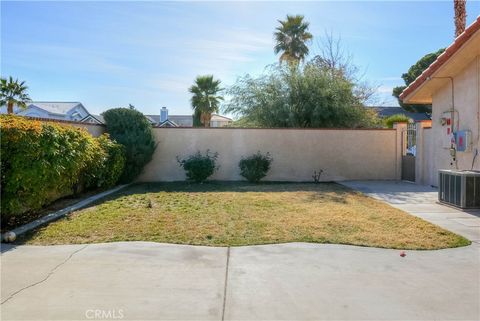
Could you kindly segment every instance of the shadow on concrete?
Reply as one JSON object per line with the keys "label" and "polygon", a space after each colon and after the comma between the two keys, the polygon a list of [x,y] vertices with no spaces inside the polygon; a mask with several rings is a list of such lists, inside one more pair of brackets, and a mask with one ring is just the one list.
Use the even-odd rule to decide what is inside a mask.
{"label": "shadow on concrete", "polygon": [[0,243],[0,253],[2,254],[15,249],[16,248],[18,244],[13,243],[11,244],[4,243]]}

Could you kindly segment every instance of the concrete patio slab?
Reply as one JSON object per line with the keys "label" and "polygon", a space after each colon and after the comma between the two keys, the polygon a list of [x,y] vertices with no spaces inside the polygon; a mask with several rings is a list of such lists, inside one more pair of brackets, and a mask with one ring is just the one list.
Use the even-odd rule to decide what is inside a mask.
{"label": "concrete patio slab", "polygon": [[451,216],[466,217],[471,217],[471,215],[474,215],[480,212],[475,210],[465,211],[437,203],[435,198],[432,203],[416,204],[405,203],[399,204],[392,204],[392,206],[397,207],[402,207],[402,208],[413,212],[426,213],[426,212],[431,213],[446,213]]}
{"label": "concrete patio slab", "polygon": [[86,245],[78,245],[60,246],[51,251],[43,250],[39,247],[33,246],[29,246],[15,247],[11,245],[1,244],[2,249],[1,270],[1,302],[3,302],[16,292],[46,279],[53,270],[62,264],[76,251],[81,249]]}
{"label": "concrete patio slab", "polygon": [[49,278],[8,297],[15,290],[21,289],[25,283],[17,280],[28,276],[32,269],[39,265],[45,265],[42,258],[58,258],[51,266],[63,260],[67,253],[73,253],[79,246],[51,246],[41,247],[21,246],[2,255],[2,279],[14,279],[8,287],[4,297],[4,285],[2,281],[2,301],[6,301],[1,305],[2,320],[83,320],[93,316],[96,310],[116,317],[131,320],[218,320],[222,317],[227,248],[200,247],[137,242],[126,243],[96,244],[90,245],[77,252],[52,273]]}
{"label": "concrete patio slab", "polygon": [[437,190],[429,186],[425,186],[401,181],[345,181],[340,183],[353,189],[358,190],[370,196],[387,202],[393,204],[434,204],[438,199]]}
{"label": "concrete patio slab", "polygon": [[473,227],[480,227],[480,219],[476,218],[453,218],[450,220],[457,222],[466,226]]}
{"label": "concrete patio slab", "polygon": [[231,249],[225,316],[227,320],[432,320],[437,319],[478,320],[480,300],[479,293],[479,246],[475,245],[465,248],[434,251],[409,251],[404,259],[398,255],[400,251],[337,245],[296,244],[287,244],[235,248]]}
{"label": "concrete patio slab", "polygon": [[425,186],[399,181],[346,181],[340,183],[346,186],[364,193],[369,196],[388,203],[392,206],[458,234],[461,235],[474,242],[479,242],[480,238],[480,210],[469,210],[463,211],[459,209],[444,205],[438,203],[438,189],[429,186]]}
{"label": "concrete patio slab", "polygon": [[[142,242],[123,242],[121,243],[55,246],[19,246],[1,255],[2,280],[11,279],[9,284],[2,281],[2,320],[78,320],[93,319],[94,313],[106,313],[110,319],[141,320],[295,320],[329,319],[356,320],[362,319],[391,320],[414,320],[437,319],[478,320],[480,300],[479,276],[480,244],[461,248],[433,251],[408,251],[404,258],[395,250],[336,245],[298,243],[226,248],[203,247]],[[32,267],[40,266],[43,274],[29,278]],[[48,265],[41,263],[44,259],[52,262]]]}

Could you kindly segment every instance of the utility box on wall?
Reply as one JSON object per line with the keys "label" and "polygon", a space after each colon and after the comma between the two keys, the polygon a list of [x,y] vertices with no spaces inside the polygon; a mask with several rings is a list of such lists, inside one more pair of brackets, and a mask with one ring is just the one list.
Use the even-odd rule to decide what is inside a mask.
{"label": "utility box on wall", "polygon": [[470,152],[472,147],[471,132],[470,130],[464,130],[462,131],[458,131],[454,133],[455,137],[456,146],[456,150],[459,152]]}
{"label": "utility box on wall", "polygon": [[453,134],[453,133],[455,129],[453,125],[453,113],[452,111],[442,112],[442,118],[440,119],[440,123],[443,128],[442,129],[442,142],[443,148],[447,148],[447,149],[451,148],[454,139]]}

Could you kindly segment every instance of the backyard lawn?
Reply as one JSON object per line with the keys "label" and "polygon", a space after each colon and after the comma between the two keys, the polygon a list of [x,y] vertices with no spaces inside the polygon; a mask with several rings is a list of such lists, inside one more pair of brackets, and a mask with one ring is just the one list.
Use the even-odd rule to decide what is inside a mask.
{"label": "backyard lawn", "polygon": [[22,241],[28,244],[52,244],[91,243],[121,241],[147,241],[215,246],[232,246],[292,242],[312,242],[345,244],[402,249],[434,249],[463,246],[471,243],[466,239],[427,222],[335,183],[308,184],[280,183],[260,184],[211,182],[206,184],[168,183],[135,184],[96,204],[37,230],[30,234]]}

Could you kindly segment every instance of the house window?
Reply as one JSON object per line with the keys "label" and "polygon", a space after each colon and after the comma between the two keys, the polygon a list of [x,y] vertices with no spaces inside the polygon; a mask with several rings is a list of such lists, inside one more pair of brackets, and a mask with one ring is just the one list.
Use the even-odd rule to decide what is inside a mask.
{"label": "house window", "polygon": [[72,112],[71,119],[77,121],[82,119],[81,115],[77,112],[74,112],[73,114]]}

